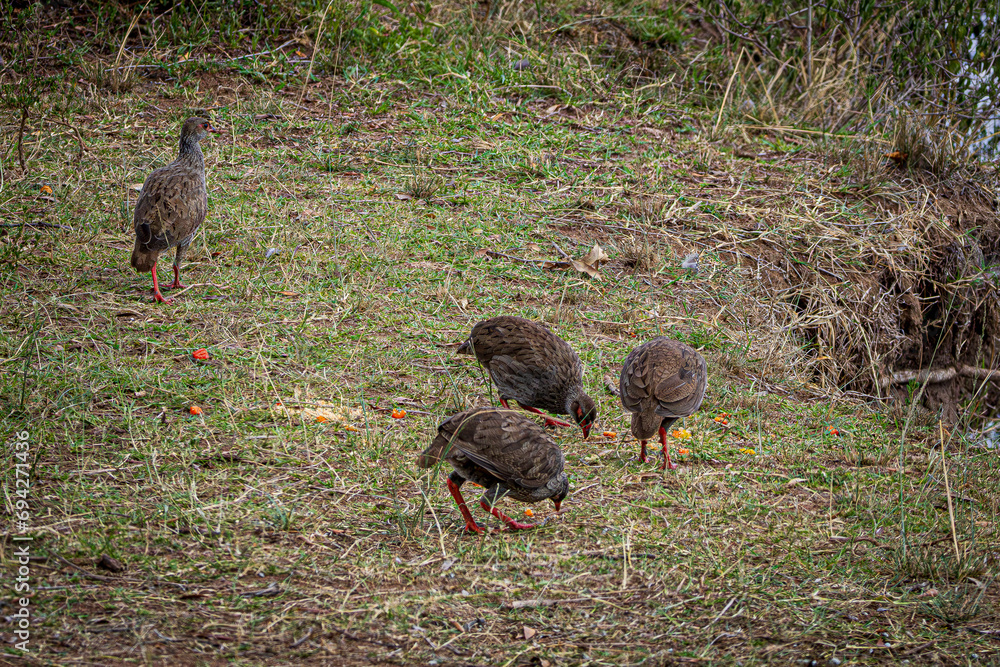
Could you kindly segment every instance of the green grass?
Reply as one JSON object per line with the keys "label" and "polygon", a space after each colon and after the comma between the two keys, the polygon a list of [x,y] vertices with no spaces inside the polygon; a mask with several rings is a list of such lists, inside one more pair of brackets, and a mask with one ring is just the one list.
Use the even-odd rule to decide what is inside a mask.
{"label": "green grass", "polygon": [[[783,664],[801,661],[957,663],[998,660],[996,562],[1000,467],[994,453],[947,432],[948,507],[936,420],[920,411],[860,400],[830,387],[817,354],[780,318],[780,297],[753,254],[775,245],[791,255],[824,235],[801,221],[867,221],[878,213],[864,193],[831,199],[832,175],[818,146],[786,145],[780,133],[749,140],[760,159],[738,157],[730,145],[705,140],[718,112],[623,89],[568,107],[565,93],[516,95],[502,86],[543,84],[538,71],[474,70],[452,78],[356,77],[322,62],[306,97],[299,99],[307,60],[248,58],[223,66],[194,48],[194,59],[118,92],[77,84],[77,72],[54,71],[65,126],[49,122],[34,108],[24,139],[25,172],[10,141],[3,155],[0,243],[0,368],[3,433],[31,432],[33,546],[32,657],[41,663],[288,664]],[[490,534],[468,537],[439,471],[421,475],[414,462],[447,414],[495,399],[479,367],[453,353],[476,320],[503,313],[544,320],[579,351],[601,421],[588,442],[574,428],[556,431],[573,485],[560,516],[547,503],[533,508],[544,528],[509,534],[475,507]],[[205,106],[224,133],[205,140],[210,212],[181,269],[188,288],[169,306],[150,302],[151,280],[128,267],[135,188],[150,170],[174,158],[180,121]],[[677,472],[642,463],[618,399],[604,387],[633,346],[661,333],[699,346],[709,363],[709,391],[701,411],[681,424],[693,433]],[[562,90],[583,90],[606,69],[577,67],[568,41],[544,53]],[[610,255],[601,280],[541,268],[542,261],[584,255],[596,242]],[[816,262],[837,271],[859,251],[853,237],[818,251]],[[165,44],[206,39],[193,21],[173,23]],[[414,47],[414,69],[429,74],[435,57],[454,68],[458,61]],[[646,40],[671,40],[669,24],[641,24]],[[104,553],[127,565],[121,574],[95,568]],[[679,267],[691,251],[701,252],[698,274]],[[3,466],[8,515],[14,474]],[[505,511],[520,519],[523,506],[505,501]],[[18,117],[3,124],[16,141]],[[78,130],[87,149],[78,163]],[[211,360],[190,358],[202,346]]]}

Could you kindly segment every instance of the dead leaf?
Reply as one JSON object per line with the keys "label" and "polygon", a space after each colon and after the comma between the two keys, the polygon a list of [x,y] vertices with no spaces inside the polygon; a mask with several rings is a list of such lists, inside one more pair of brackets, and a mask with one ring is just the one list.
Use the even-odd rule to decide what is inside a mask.
{"label": "dead leaf", "polygon": [[405,201],[413,199],[411,195],[403,193],[396,193],[395,196],[397,200]]}
{"label": "dead leaf", "polygon": [[786,487],[795,487],[804,482],[809,481],[804,478],[792,478],[786,482]]}
{"label": "dead leaf", "polygon": [[142,189],[142,183],[134,183],[129,186],[131,190],[137,191],[141,191]]}
{"label": "dead leaf", "polygon": [[908,157],[908,153],[901,151],[896,150],[885,155],[894,162],[898,167],[905,163]]}
{"label": "dead leaf", "polygon": [[529,640],[537,634],[537,631],[524,625],[523,630],[523,635],[525,640]]}
{"label": "dead leaf", "polygon": [[547,260],[542,263],[542,268],[553,270],[557,269],[562,270],[573,268],[592,277],[597,280],[602,279],[599,269],[602,262],[608,259],[608,257],[600,246],[595,243],[594,247],[583,257],[579,259],[571,259],[567,261],[557,261]]}
{"label": "dead leaf", "polygon": [[486,257],[490,253],[489,249],[485,248],[481,248],[474,251],[474,257]]}
{"label": "dead leaf", "polygon": [[299,296],[299,293],[298,293],[291,291],[280,291],[279,293],[282,295],[291,297],[295,296]]}
{"label": "dead leaf", "polygon": [[538,244],[534,243],[528,243],[526,247],[526,249],[533,252],[537,252],[540,250],[540,246]]}

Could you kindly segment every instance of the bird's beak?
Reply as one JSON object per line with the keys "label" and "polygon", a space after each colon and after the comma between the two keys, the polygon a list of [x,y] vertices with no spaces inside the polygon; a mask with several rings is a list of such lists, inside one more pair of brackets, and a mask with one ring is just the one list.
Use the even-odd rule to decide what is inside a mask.
{"label": "bird's beak", "polygon": [[560,501],[556,500],[553,500],[554,505],[557,513],[558,512],[560,511]]}
{"label": "bird's beak", "polygon": [[589,433],[591,429],[591,425],[586,425],[588,426],[583,427],[583,439],[585,440],[589,437]]}

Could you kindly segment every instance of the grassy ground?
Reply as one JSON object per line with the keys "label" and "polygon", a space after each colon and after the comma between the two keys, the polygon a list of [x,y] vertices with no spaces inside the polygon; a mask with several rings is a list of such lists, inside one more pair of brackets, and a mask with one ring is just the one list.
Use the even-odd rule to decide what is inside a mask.
{"label": "grassy ground", "polygon": [[[761,264],[741,253],[745,239],[785,235],[784,216],[801,207],[824,211],[839,176],[819,148],[777,132],[743,132],[747,142],[715,141],[717,109],[643,99],[639,91],[573,105],[548,97],[491,96],[487,78],[467,95],[373,77],[356,80],[322,72],[305,93],[267,72],[265,58],[245,58],[235,67],[200,63],[118,93],[69,76],[63,85],[83,101],[60,125],[36,110],[25,125],[23,171],[17,156],[18,118],[5,120],[0,249],[3,433],[30,432],[32,635],[27,657],[5,642],[6,659],[48,664],[459,664],[466,665],[858,663],[992,664],[1000,659],[997,568],[1000,467],[994,454],[914,409],[886,407],[814,383],[799,341],[776,325]],[[490,517],[485,537],[469,536],[439,474],[423,474],[413,463],[446,415],[495,400],[479,368],[452,353],[477,320],[502,313],[545,320],[580,353],[601,420],[588,442],[574,428],[557,431],[574,487],[561,515],[533,507],[540,530],[508,534]],[[174,158],[180,121],[207,106],[221,133],[205,141],[210,212],[181,272],[189,287],[170,306],[150,302],[151,279],[130,270],[131,211],[145,174]],[[701,411],[683,424],[692,434],[675,472],[640,463],[621,406],[606,386],[634,345],[661,333],[697,345],[710,363],[709,391]],[[597,242],[609,255],[600,280],[543,264],[584,254]],[[5,515],[14,523],[15,472],[4,466]],[[14,572],[14,527],[4,527],[4,567]],[[847,203],[858,220],[871,214],[862,193]],[[104,554],[124,564],[122,573],[96,566]],[[697,273],[680,268],[689,252],[701,253]],[[6,590],[2,610],[14,614],[16,594]],[[524,506],[505,502],[504,511],[520,517]],[[204,346],[210,360],[191,359]]]}

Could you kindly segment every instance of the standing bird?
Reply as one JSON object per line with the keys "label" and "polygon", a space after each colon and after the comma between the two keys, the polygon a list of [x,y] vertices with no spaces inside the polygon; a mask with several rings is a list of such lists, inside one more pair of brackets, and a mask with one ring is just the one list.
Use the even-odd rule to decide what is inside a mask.
{"label": "standing bird", "polygon": [[646,442],[659,432],[664,454],[663,469],[677,467],[670,459],[666,442],[667,429],[678,419],[689,416],[699,409],[704,397],[707,381],[707,369],[705,360],[697,350],[683,343],[663,337],[658,337],[634,349],[626,358],[620,377],[620,398],[625,409],[632,414],[631,432],[641,443],[640,459],[646,463]]}
{"label": "standing bird", "polygon": [[174,280],[167,288],[183,288],[179,278],[179,266],[185,252],[207,212],[207,194],[203,153],[198,142],[214,130],[207,119],[193,117],[186,120],[181,130],[179,155],[175,161],[150,173],[144,183],[135,207],[134,222],[136,238],[130,264],[139,273],[152,271],[155,301],[169,303],[173,300],[163,298],[159,288],[156,267],[160,253],[172,247],[177,247],[173,264]]}
{"label": "standing bird", "polygon": [[546,417],[545,425],[570,426],[567,422],[548,417],[541,410],[556,414],[570,414],[582,429],[585,440],[598,416],[595,403],[584,391],[582,386],[583,368],[582,362],[569,344],[542,325],[523,318],[508,316],[499,316],[476,323],[467,341],[456,350],[457,354],[475,354],[478,361],[488,372],[499,392],[501,404],[507,409],[509,400],[516,400],[521,408]]}
{"label": "standing bird", "polygon": [[548,436],[544,429],[531,420],[514,411],[491,408],[475,408],[454,415],[439,426],[437,437],[418,458],[417,463],[420,468],[430,468],[444,459],[454,468],[446,483],[465,520],[467,531],[482,534],[483,530],[474,520],[459,489],[466,480],[486,488],[480,502],[483,508],[508,524],[511,530],[532,529],[536,525],[520,523],[503,513],[495,504],[506,495],[523,502],[532,503],[551,498],[558,512],[562,500],[567,496],[569,488],[562,451]]}

